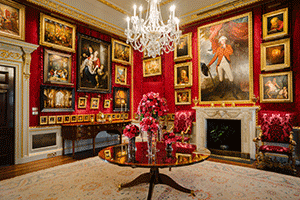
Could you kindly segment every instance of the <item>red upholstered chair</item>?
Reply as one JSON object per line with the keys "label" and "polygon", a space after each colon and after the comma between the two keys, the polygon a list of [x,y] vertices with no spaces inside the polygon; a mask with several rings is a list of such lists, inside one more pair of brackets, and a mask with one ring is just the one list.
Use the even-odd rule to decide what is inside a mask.
{"label": "red upholstered chair", "polygon": [[177,141],[181,141],[182,143],[186,142],[190,143],[190,136],[192,132],[192,122],[194,121],[195,115],[195,111],[193,110],[183,110],[175,112],[174,126],[171,129],[173,128],[173,132],[176,134],[180,134],[180,136],[177,136]]}
{"label": "red upholstered chair", "polygon": [[[295,117],[293,113],[281,112],[260,112],[259,119],[261,123],[261,132],[258,137],[254,138],[253,140],[256,146],[256,153],[257,167],[261,168],[265,166],[287,168],[295,172],[295,159],[293,156],[293,154],[296,143],[293,139],[293,131],[292,133],[293,126],[293,122]],[[287,163],[283,163],[279,162],[276,158],[279,154],[284,155],[288,157]],[[275,159],[273,159],[269,156],[275,156]]]}

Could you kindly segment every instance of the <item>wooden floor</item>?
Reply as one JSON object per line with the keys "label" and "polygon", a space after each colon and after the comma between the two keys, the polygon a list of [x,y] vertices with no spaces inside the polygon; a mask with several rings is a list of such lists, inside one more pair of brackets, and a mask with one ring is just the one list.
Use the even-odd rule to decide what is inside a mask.
{"label": "wooden floor", "polygon": [[[51,158],[44,159],[23,164],[8,166],[0,166],[0,181],[18,176],[29,173],[61,165],[74,162],[80,160],[90,157],[94,157],[92,151],[87,151],[85,152],[76,153],[75,159],[74,157],[73,159],[71,155],[59,156]],[[230,159],[219,157],[212,156],[207,160],[211,161],[229,164],[235,165],[252,168],[255,168],[255,163],[250,161],[246,161],[239,159]],[[286,174],[290,175],[290,172],[286,172],[281,170],[277,170],[274,172]],[[297,172],[295,176],[300,177],[300,166],[297,166]]]}

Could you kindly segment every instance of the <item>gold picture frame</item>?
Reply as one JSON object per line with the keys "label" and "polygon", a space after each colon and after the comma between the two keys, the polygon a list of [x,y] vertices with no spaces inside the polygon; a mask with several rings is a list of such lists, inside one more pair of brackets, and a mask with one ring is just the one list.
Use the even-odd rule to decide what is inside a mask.
{"label": "gold picture frame", "polygon": [[111,100],[107,99],[105,100],[104,101],[104,106],[102,107],[106,108],[110,108],[110,104]]}
{"label": "gold picture frame", "polygon": [[64,123],[70,123],[71,122],[71,118],[70,115],[64,115],[64,121],[63,119]]}
{"label": "gold picture frame", "polygon": [[147,77],[160,75],[162,74],[161,65],[161,57],[155,57],[157,58],[152,58],[143,60],[143,77]]}
{"label": "gold picture frame", "polygon": [[[9,19],[8,19],[6,15],[1,15],[3,20],[3,26],[0,27],[0,35],[2,36],[25,41],[25,6],[10,0],[0,0],[0,8],[4,13],[4,10],[7,10],[10,14],[10,16],[16,16]],[[16,26],[5,26],[5,23],[7,23],[10,22]]]}
{"label": "gold picture frame", "polygon": [[292,71],[288,71],[290,72],[284,72],[265,74],[260,74],[260,102],[263,103],[288,103],[293,102],[293,88]]}
{"label": "gold picture frame", "polygon": [[190,105],[191,103],[191,89],[186,89],[182,90],[177,90],[173,91],[175,92],[175,105]]}
{"label": "gold picture frame", "polygon": [[262,16],[263,26],[263,39],[265,40],[272,39],[285,36],[286,35],[288,35],[288,8],[284,8],[279,10],[278,10],[268,13],[267,13]]}
{"label": "gold picture frame", "polygon": [[89,114],[85,114],[84,116],[83,114],[83,121],[85,122],[89,122],[90,120],[90,115]]}
{"label": "gold picture frame", "polygon": [[262,43],[261,46],[261,70],[264,71],[268,71],[282,69],[291,67],[290,66],[290,39],[288,38],[286,39],[278,40],[270,42]]}
{"label": "gold picture frame", "polygon": [[184,34],[180,37],[179,43],[177,44],[176,44],[174,52],[174,60],[175,62],[179,61],[183,61],[187,60],[192,59],[192,32]]}
{"label": "gold picture frame", "polygon": [[57,117],[57,121],[56,119],[57,124],[62,124],[63,122],[63,117],[64,116],[60,115],[58,116]]}
{"label": "gold picture frame", "polygon": [[73,123],[77,122],[77,115],[71,115],[71,116],[70,120],[71,118],[70,122]]}
{"label": "gold picture frame", "polygon": [[127,84],[127,67],[119,66],[120,65],[115,65],[115,82],[116,84],[125,85]]}
{"label": "gold picture frame", "polygon": [[48,124],[56,124],[56,116],[49,116],[48,121],[49,119]]}
{"label": "gold picture frame", "polygon": [[99,109],[99,104],[100,98],[91,98],[90,105],[90,109]]}
{"label": "gold picture frame", "polygon": [[61,50],[75,53],[75,42],[76,26],[72,24],[66,22],[41,13],[40,14],[40,45],[50,47]]}
{"label": "gold picture frame", "polygon": [[120,119],[121,118],[121,114],[116,114],[116,119]]}
{"label": "gold picture frame", "polygon": [[77,122],[83,122],[84,120],[84,116],[82,115],[78,115],[77,118]]}
{"label": "gold picture frame", "polygon": [[176,88],[180,88],[191,87],[193,82],[192,83],[193,78],[192,73],[193,68],[192,66],[192,62],[188,62],[184,63],[176,64],[174,66],[174,87]]}
{"label": "gold picture frame", "polygon": [[116,40],[112,38],[112,62],[115,62],[120,63],[126,65],[131,65],[132,63],[132,50],[131,46],[125,43],[118,40]]}
{"label": "gold picture frame", "polygon": [[91,122],[95,122],[95,114],[90,114],[90,120]]}
{"label": "gold picture frame", "polygon": [[86,108],[87,104],[87,98],[85,97],[78,97],[77,107],[80,108]]}
{"label": "gold picture frame", "polygon": [[125,119],[129,119],[129,114],[127,113],[125,113],[124,116]]}
{"label": "gold picture frame", "polygon": [[46,125],[48,122],[48,116],[40,116],[40,125]]}

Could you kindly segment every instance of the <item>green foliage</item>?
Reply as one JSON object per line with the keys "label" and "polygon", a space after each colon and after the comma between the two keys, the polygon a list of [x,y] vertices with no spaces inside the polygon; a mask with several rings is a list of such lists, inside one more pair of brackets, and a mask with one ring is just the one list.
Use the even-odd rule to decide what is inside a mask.
{"label": "green foliage", "polygon": [[235,131],[230,129],[229,126],[223,125],[216,125],[214,129],[210,131],[210,134],[211,138],[215,141],[213,142],[218,142],[222,143],[224,140],[228,135],[229,131],[230,131],[234,133]]}

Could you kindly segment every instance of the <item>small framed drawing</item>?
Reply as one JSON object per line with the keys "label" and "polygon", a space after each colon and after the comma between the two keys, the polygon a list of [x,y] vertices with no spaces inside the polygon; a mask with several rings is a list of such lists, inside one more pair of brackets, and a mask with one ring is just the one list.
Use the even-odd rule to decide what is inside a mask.
{"label": "small framed drawing", "polygon": [[57,116],[57,124],[59,124],[63,123],[63,116]]}
{"label": "small framed drawing", "polygon": [[260,74],[260,102],[263,103],[282,103],[293,102],[293,88],[292,73],[291,71],[289,72],[284,72],[268,74]]}
{"label": "small framed drawing", "polygon": [[95,121],[95,114],[90,114],[90,121],[93,122]]}
{"label": "small framed drawing", "polygon": [[25,6],[22,5],[10,0],[0,0],[1,19],[0,34],[2,36],[9,37],[14,39],[25,40]]}
{"label": "small framed drawing", "polygon": [[192,78],[193,80],[192,73],[192,62],[188,62],[186,63],[182,63],[174,65],[174,87],[177,88],[191,87],[192,85]]}
{"label": "small framed drawing", "polygon": [[115,120],[116,118],[116,114],[112,114],[111,116],[112,120]]}
{"label": "small framed drawing", "polygon": [[89,122],[90,120],[90,115],[88,114],[86,114],[82,117],[84,117],[83,120],[85,122]]}
{"label": "small framed drawing", "polygon": [[115,62],[120,63],[126,65],[131,65],[132,63],[132,51],[131,46],[123,42],[113,39],[112,40],[112,62]]}
{"label": "small framed drawing", "polygon": [[51,86],[41,85],[41,112],[73,112],[75,107],[75,95],[74,88],[61,87],[55,86]]}
{"label": "small framed drawing", "polygon": [[71,119],[70,117],[72,123],[78,122],[77,121],[77,115],[71,115]]}
{"label": "small framed drawing", "polygon": [[70,123],[70,115],[65,115],[64,118],[64,123]]}
{"label": "small framed drawing", "polygon": [[179,42],[176,46],[174,52],[174,61],[182,61],[192,59],[192,33],[190,32],[191,33],[184,34],[181,36]]}
{"label": "small framed drawing", "polygon": [[160,75],[162,74],[161,65],[161,57],[155,57],[157,58],[152,58],[143,60],[143,77],[155,76]]}
{"label": "small framed drawing", "polygon": [[78,115],[77,118],[77,122],[83,122],[84,118],[83,115]]}
{"label": "small framed drawing", "polygon": [[75,36],[76,26],[58,19],[49,16],[42,13],[40,15],[40,45],[43,45],[49,47],[55,48],[61,50],[75,53]]}
{"label": "small framed drawing", "polygon": [[124,116],[125,119],[128,119],[129,118],[129,114],[127,113],[125,113]]}
{"label": "small framed drawing", "polygon": [[86,108],[87,102],[87,98],[85,97],[78,97],[78,101],[77,105],[78,103],[77,107],[80,108]]}
{"label": "small framed drawing", "polygon": [[90,107],[90,109],[99,109],[99,100],[101,99],[97,98],[91,98]]}
{"label": "small framed drawing", "polygon": [[130,101],[130,92],[129,88],[114,87],[113,96],[113,111],[116,112],[129,111],[130,107],[129,105]]}
{"label": "small framed drawing", "polygon": [[44,83],[58,84],[67,85],[73,85],[73,83],[71,83],[71,73],[72,75],[71,69],[71,65],[72,55],[68,54],[61,53],[47,49],[45,49],[44,54]]}
{"label": "small framed drawing", "polygon": [[116,84],[125,85],[127,84],[127,68],[122,66],[115,65],[115,82]]}
{"label": "small framed drawing", "polygon": [[191,89],[187,89],[183,90],[175,90],[175,105],[187,105],[191,104]]}
{"label": "small framed drawing", "polygon": [[108,99],[104,100],[104,108],[110,108],[110,101],[111,100]]}
{"label": "small framed drawing", "polygon": [[279,10],[264,14],[263,17],[263,38],[264,40],[278,38],[278,37],[282,37],[288,34],[288,8],[284,8]]}
{"label": "small framed drawing", "polygon": [[116,114],[116,119],[120,119],[121,115],[120,114]]}
{"label": "small framed drawing", "polygon": [[55,124],[56,122],[56,116],[49,116],[49,120],[48,124]]}
{"label": "small framed drawing", "polygon": [[48,122],[48,116],[40,116],[40,125],[46,125]]}
{"label": "small framed drawing", "polygon": [[289,38],[270,42],[262,43],[261,46],[261,70],[264,71],[268,71],[281,69],[290,67],[290,39]]}

